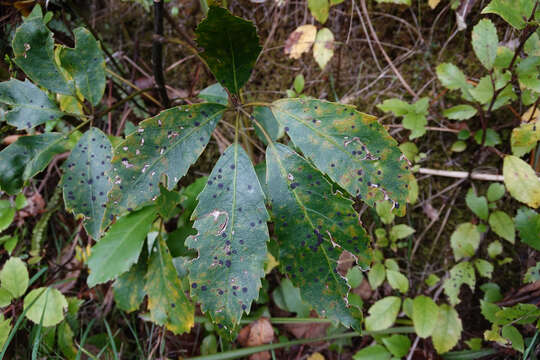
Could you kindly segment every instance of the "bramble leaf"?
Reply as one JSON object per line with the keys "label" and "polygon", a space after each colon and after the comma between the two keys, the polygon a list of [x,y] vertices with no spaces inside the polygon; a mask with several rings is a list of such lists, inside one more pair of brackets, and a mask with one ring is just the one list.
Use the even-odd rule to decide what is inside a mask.
{"label": "bramble leaf", "polygon": [[148,308],[150,312],[150,319],[160,325],[165,325],[167,329],[176,334],[187,332],[194,326],[194,305],[188,298],[185,293],[186,290],[179,279],[170,254],[164,240],[160,238],[156,243],[156,248],[150,256],[144,291],[148,294]]}
{"label": "bramble leaf", "polygon": [[156,199],[160,192],[158,185],[163,175],[167,175],[166,186],[170,191],[204,150],[216,125],[225,109],[224,105],[207,103],[193,105],[182,106],[166,110],[154,117],[141,122],[136,131],[126,137],[125,141],[116,147],[112,163],[113,168],[111,178],[113,185],[109,198],[110,212],[120,215]]}
{"label": "bramble leaf", "polygon": [[7,193],[13,195],[17,193],[22,187],[24,182],[44,169],[55,155],[65,151],[63,139],[63,135],[56,133],[46,133],[38,135],[20,137],[16,142],[10,145],[0,152],[0,188]]}
{"label": "bramble leaf", "polygon": [[264,265],[267,255],[266,243],[269,239],[267,224],[268,216],[265,205],[263,192],[254,169],[248,156],[240,145],[232,144],[222,155],[214,167],[205,188],[198,197],[199,202],[191,217],[196,220],[193,226],[198,230],[197,234],[186,239],[186,246],[198,251],[198,257],[188,264],[191,287],[191,294],[200,301],[202,311],[209,314],[219,327],[231,333],[236,328],[244,311],[249,312],[252,301],[258,297],[262,277],[264,277]]}
{"label": "bramble leaf", "polygon": [[492,70],[496,58],[499,39],[498,38],[497,31],[493,23],[488,19],[481,19],[473,29],[472,34],[472,43],[473,49],[478,59],[487,70]]}
{"label": "bramble leaf", "polygon": [[272,207],[275,232],[280,242],[279,262],[283,273],[287,273],[296,287],[300,288],[304,300],[310,304],[319,314],[348,327],[359,328],[361,315],[351,306],[347,307],[345,302],[349,289],[345,279],[338,272],[337,267],[340,254],[345,250],[356,256],[363,254],[368,242],[368,236],[359,223],[351,201],[334,192],[330,183],[304,159],[289,148],[280,144],[271,144],[267,149],[266,155],[268,192]]}
{"label": "bramble leaf", "polygon": [[396,142],[377,121],[374,117],[356,111],[354,107],[313,99],[285,99],[273,102],[271,108],[277,120],[284,126],[287,133],[308,159],[312,160],[317,167],[351,194],[373,206],[376,201],[390,200],[399,215],[405,214],[405,206],[411,174],[407,169],[407,161],[397,146]]}
{"label": "bramble leaf", "polygon": [[210,69],[218,81],[232,93],[238,95],[241,87],[248,81],[253,67],[261,50],[256,29],[253,23],[232,15],[228,10],[215,6],[210,6],[207,17],[198,26],[196,32],[198,45],[205,49],[200,56],[205,59]]}
{"label": "bramble leaf", "polygon": [[72,82],[67,80],[59,67],[55,62],[53,33],[47,28],[44,22],[40,5],[38,3],[32,12],[17,29],[13,38],[12,46],[15,57],[14,61],[24,72],[29,78],[38,84],[50,90],[61,94],[72,95],[74,91]]}
{"label": "bramble leaf", "polygon": [[108,176],[111,168],[112,146],[106,135],[97,128],[91,128],[81,137],[64,165],[64,175],[62,181],[64,201],[67,209],[72,211],[76,215],[83,214],[85,230],[95,239],[99,239],[101,235],[101,227],[106,209],[107,195],[112,186]]}
{"label": "bramble leaf", "polygon": [[22,81],[15,79],[0,83],[0,102],[10,106],[11,110],[6,113],[4,119],[7,123],[20,129],[29,129],[51,120],[57,119],[63,115],[54,102],[40,89],[28,80]]}
{"label": "bramble leaf", "polygon": [[504,182],[506,187],[509,192],[515,199],[528,205],[534,208],[538,208],[540,205],[540,181],[533,170],[526,162],[515,156],[508,155],[504,158],[503,169]]}
{"label": "bramble leaf", "polygon": [[74,30],[75,42],[75,48],[62,48],[60,55],[60,60],[62,65],[74,79],[75,85],[80,92],[91,104],[96,105],[100,102],[105,90],[106,81],[105,68],[105,58],[98,43],[89,30],[79,27]]}
{"label": "bramble leaf", "polygon": [[91,254],[88,260],[88,266],[90,270],[90,274],[87,280],[88,286],[92,287],[96,285],[113,279],[125,272],[137,261],[148,232],[156,216],[156,210],[154,206],[149,206],[120,218],[109,230],[101,240],[91,248]]}

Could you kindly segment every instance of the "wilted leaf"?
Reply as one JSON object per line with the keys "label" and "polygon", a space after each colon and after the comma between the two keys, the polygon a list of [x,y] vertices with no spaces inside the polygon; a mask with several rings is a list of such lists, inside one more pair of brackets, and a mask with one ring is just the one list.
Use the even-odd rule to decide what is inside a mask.
{"label": "wilted leaf", "polygon": [[540,181],[531,167],[527,163],[515,156],[508,155],[504,159],[503,171],[504,181],[507,189],[514,198],[534,208],[538,208],[540,205]]}
{"label": "wilted leaf", "polygon": [[316,38],[317,28],[313,25],[302,25],[297,28],[288,38],[285,44],[284,50],[285,54],[288,54],[290,58],[299,59],[303,53],[309,51]]}
{"label": "wilted leaf", "polygon": [[315,42],[313,46],[313,52],[314,58],[318,65],[323,70],[334,54],[334,36],[332,32],[327,28],[323,28],[318,31],[316,37]]}
{"label": "wilted leaf", "polygon": [[48,327],[56,325],[64,319],[64,312],[67,308],[68,304],[63,294],[55,288],[49,287],[40,287],[29,292],[24,299],[24,309],[26,312],[26,317],[36,324],[40,324],[45,327]]}

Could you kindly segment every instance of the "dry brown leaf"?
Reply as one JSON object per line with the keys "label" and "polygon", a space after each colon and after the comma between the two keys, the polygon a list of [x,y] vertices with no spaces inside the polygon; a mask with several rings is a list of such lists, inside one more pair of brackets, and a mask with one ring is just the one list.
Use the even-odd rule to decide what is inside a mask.
{"label": "dry brown leaf", "polygon": [[[531,106],[522,116],[521,119],[523,123],[529,122],[530,119],[531,121],[538,120],[540,113],[540,109],[537,109],[539,108],[535,106]],[[533,112],[534,110],[534,114],[533,116]]]}
{"label": "dry brown leaf", "polygon": [[[327,328],[331,325],[328,323],[307,323],[303,324],[287,324],[283,326],[298,339],[316,338],[325,336]],[[313,310],[310,315],[315,318],[317,317],[316,313]]]}
{"label": "dry brown leaf", "polygon": [[[257,346],[270,343],[274,337],[274,332],[270,322],[267,318],[261,318],[256,321],[246,326],[240,330],[237,340],[240,345],[247,347]],[[250,355],[250,360],[269,360],[271,357],[269,352],[266,351]]]}
{"label": "dry brown leaf", "polygon": [[353,293],[361,297],[363,299],[361,300],[366,300],[370,299],[373,293],[373,291],[370,286],[369,283],[366,278],[364,278],[359,286],[358,286],[352,290]]}
{"label": "dry brown leaf", "polygon": [[285,43],[285,49],[284,47],[285,54],[289,55],[289,57],[295,59],[299,59],[304,52],[308,52],[315,40],[317,31],[316,27],[313,25],[303,25],[299,27],[290,35]]}

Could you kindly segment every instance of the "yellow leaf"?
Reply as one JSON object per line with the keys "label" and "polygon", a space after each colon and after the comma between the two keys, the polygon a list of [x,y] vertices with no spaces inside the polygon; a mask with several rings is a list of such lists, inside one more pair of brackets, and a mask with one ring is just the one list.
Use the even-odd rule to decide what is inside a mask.
{"label": "yellow leaf", "polygon": [[299,27],[290,35],[285,44],[285,54],[288,54],[290,58],[299,59],[304,52],[308,52],[315,40],[317,30],[314,25],[303,25]]}
{"label": "yellow leaf", "polygon": [[325,360],[324,356],[318,352],[316,352],[312,354],[306,359],[309,360]]}
{"label": "yellow leaf", "polygon": [[440,2],[440,0],[428,0],[428,5],[429,5],[431,9],[435,9]]}
{"label": "yellow leaf", "polygon": [[503,170],[504,182],[509,192],[515,199],[528,205],[534,208],[538,208],[540,205],[540,181],[533,170],[526,162],[515,156],[508,155],[504,159]]}
{"label": "yellow leaf", "polygon": [[334,54],[334,37],[332,33],[329,29],[325,28],[319,30],[316,36],[316,40],[313,48],[313,52],[314,58],[322,70],[323,70]]}

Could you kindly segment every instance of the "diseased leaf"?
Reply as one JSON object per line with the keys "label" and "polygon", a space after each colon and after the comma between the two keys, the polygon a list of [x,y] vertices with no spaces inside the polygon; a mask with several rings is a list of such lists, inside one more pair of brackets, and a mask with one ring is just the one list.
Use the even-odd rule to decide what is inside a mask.
{"label": "diseased leaf", "polygon": [[454,266],[450,271],[450,277],[446,279],[443,286],[445,294],[448,296],[450,304],[455,305],[460,303],[459,295],[460,289],[462,284],[466,284],[470,287],[471,291],[474,291],[476,280],[474,269],[472,265],[469,262],[465,261]]}
{"label": "diseased leaf", "polygon": [[190,331],[194,324],[194,305],[188,298],[185,293],[186,290],[178,277],[169,252],[165,242],[160,238],[157,242],[155,251],[150,256],[144,291],[148,294],[148,306],[151,320],[160,325],[165,325],[167,329],[176,334],[186,333]]}
{"label": "diseased leaf", "polygon": [[0,102],[9,105],[11,110],[7,112],[3,118],[7,123],[20,129],[29,129],[51,120],[59,119],[63,114],[58,108],[56,104],[40,89],[28,80],[22,81],[15,79],[0,83]]}
{"label": "diseased leaf", "polygon": [[539,72],[538,68],[540,65],[540,57],[532,56],[524,59],[520,62],[516,68],[516,72],[521,85],[536,92],[540,92],[540,85]]}
{"label": "diseased leaf", "polygon": [[214,83],[216,84],[211,85],[200,91],[198,97],[208,102],[213,103],[217,103],[226,106],[228,103],[228,95],[225,89],[218,83]]}
{"label": "diseased leaf", "polygon": [[127,272],[118,277],[114,284],[114,297],[116,305],[121,309],[129,313],[138,309],[145,296],[144,286],[145,288],[145,278],[147,267],[147,256],[141,256],[138,262]]}
{"label": "diseased leaf", "polygon": [[365,326],[367,331],[378,331],[386,329],[392,326],[396,319],[401,306],[401,298],[393,296],[389,296],[375,302],[368,310],[369,316],[365,320]]}
{"label": "diseased leaf", "polygon": [[67,209],[72,211],[76,215],[81,214],[85,219],[84,223],[86,231],[95,239],[99,239],[101,235],[101,227],[106,209],[107,195],[113,185],[108,176],[111,168],[112,146],[106,135],[96,128],[91,128],[81,137],[64,165],[64,175],[62,181],[64,201]]}
{"label": "diseased leaf", "polygon": [[131,210],[156,199],[159,194],[159,183],[163,175],[167,176],[166,185],[167,189],[171,190],[204,150],[216,125],[225,109],[224,105],[207,103],[181,106],[166,110],[154,117],[141,122],[135,132],[127,136],[126,140],[116,147],[112,163],[113,168],[111,176],[114,185],[109,197],[110,212],[119,215]]}
{"label": "diseased leaf", "polygon": [[310,11],[314,18],[322,24],[324,24],[327,20],[329,15],[329,11],[330,5],[328,0],[308,0],[308,6]]}
{"label": "diseased leaf", "polygon": [[504,159],[503,170],[504,182],[507,189],[512,196],[517,200],[526,204],[531,207],[536,208],[540,207],[540,181],[531,167],[524,161],[515,156],[508,155]]}
{"label": "diseased leaf", "polygon": [[156,210],[154,206],[149,206],[120,218],[109,230],[101,240],[97,244],[92,247],[90,256],[88,259],[88,266],[90,270],[90,274],[87,281],[89,287],[114,279],[118,276],[127,271],[138,259],[145,239],[156,216]]}
{"label": "diseased leaf", "polygon": [[318,65],[323,70],[334,54],[334,36],[332,32],[327,28],[323,28],[318,31],[313,48],[313,52],[314,58]]}
{"label": "diseased leaf", "polygon": [[304,52],[308,52],[313,44],[316,38],[317,30],[314,25],[304,25],[297,27],[294,32],[290,34],[285,44],[284,49],[285,54],[289,55],[290,58],[295,59],[299,59]]}
{"label": "diseased leaf", "polygon": [[55,62],[53,33],[44,24],[41,8],[39,4],[34,7],[32,12],[17,29],[13,38],[12,45],[13,52],[15,56],[14,61],[25,73],[29,78],[38,84],[50,90],[61,94],[72,95],[74,92],[73,84],[65,78],[63,72]]}
{"label": "diseased leaf", "polygon": [[443,303],[439,308],[438,315],[435,321],[436,325],[432,335],[433,344],[436,350],[440,354],[445,353],[452,349],[458,342],[461,336],[462,328],[462,324],[458,314],[455,309]]}
{"label": "diseased leaf", "polygon": [[422,338],[426,338],[430,336],[435,329],[436,322],[433,320],[437,318],[439,309],[437,305],[431,298],[422,295],[417,297],[413,301],[412,319],[416,334]]}
{"label": "diseased leaf", "polygon": [[521,241],[527,244],[533,248],[540,251],[540,214],[536,213],[534,210],[523,207],[517,210],[517,214],[514,219],[516,228],[518,229]]}
{"label": "diseased leaf", "polygon": [[499,39],[498,38],[497,31],[493,23],[488,19],[481,19],[474,27],[472,33],[472,43],[473,49],[478,59],[487,70],[492,70],[496,58]]}
{"label": "diseased leaf", "polygon": [[0,188],[9,194],[14,195],[22,188],[24,182],[44,169],[55,155],[59,154],[65,150],[63,136],[58,133],[46,133],[44,134],[29,136],[23,136],[0,152]]}
{"label": "diseased leaf", "polygon": [[471,223],[461,223],[451,235],[451,246],[453,250],[454,255],[456,262],[463,258],[473,256],[478,248],[480,241],[480,233],[477,228],[477,226]]}
{"label": "diseased leaf", "polygon": [[99,44],[89,30],[80,27],[73,30],[75,38],[75,49],[63,48],[60,53],[60,59],[63,69],[64,67],[74,80],[77,90],[95,106],[99,103],[104,93],[106,84],[105,63],[105,59]]}
{"label": "diseased leaf", "polygon": [[443,115],[449,119],[454,120],[464,120],[469,119],[473,117],[477,114],[477,110],[470,105],[463,104],[459,105],[443,110]]}
{"label": "diseased leaf", "polygon": [[515,241],[515,229],[513,220],[503,211],[496,211],[491,213],[489,217],[489,224],[491,228],[495,233],[503,238],[513,244]]}
{"label": "diseased leaf", "polygon": [[349,289],[345,279],[340,276],[337,269],[340,254],[345,250],[356,256],[364,254],[369,238],[359,223],[351,201],[334,192],[330,183],[304,159],[289,148],[280,144],[274,144],[267,148],[266,155],[268,192],[272,207],[274,230],[280,243],[279,260],[282,272],[289,274],[294,285],[300,288],[304,300],[310,304],[319,314],[348,327],[360,328],[361,314],[345,303]]}
{"label": "diseased leaf", "polygon": [[201,54],[218,81],[232,93],[238,95],[241,87],[248,81],[253,67],[261,50],[256,29],[252,22],[234,16],[225,9],[217,6],[210,6],[207,17],[198,26],[196,32],[198,45],[205,49]]}
{"label": "diseased leaf", "polygon": [[203,312],[208,313],[219,326],[230,332],[236,328],[244,311],[249,312],[252,301],[258,297],[262,277],[264,277],[264,265],[267,255],[266,243],[269,239],[267,224],[268,216],[265,205],[264,195],[255,172],[248,156],[240,145],[232,144],[223,154],[214,167],[205,188],[198,197],[199,202],[191,217],[195,220],[194,226],[198,231],[197,235],[186,238],[186,246],[198,251],[198,257],[188,265],[190,274],[191,294],[199,300]]}
{"label": "diseased leaf", "polygon": [[511,139],[512,152],[514,156],[521,157],[528,153],[533,149],[534,149],[537,143],[540,139],[540,119],[537,119],[529,123],[522,123],[520,127],[516,127],[512,130]]}
{"label": "diseased leaf", "polygon": [[407,169],[407,161],[397,146],[396,142],[377,121],[374,117],[356,111],[354,107],[312,99],[284,99],[272,103],[271,108],[277,120],[283,125],[296,146],[300,148],[306,157],[313,161],[317,168],[334,180],[352,195],[372,206],[378,201],[390,200],[399,215],[405,214],[405,206],[411,174]]}
{"label": "diseased leaf", "polygon": [[51,287],[40,287],[29,292],[24,299],[24,309],[26,312],[26,317],[36,324],[40,324],[44,327],[48,327],[56,325],[64,319],[64,311],[67,309],[68,305],[66,298],[59,290]]}
{"label": "diseased leaf", "polygon": [[0,273],[0,283],[2,288],[6,290],[15,298],[21,297],[26,291],[28,287],[29,281],[29,276],[28,271],[26,265],[20,258],[16,257],[10,257],[5,263]]}

